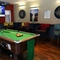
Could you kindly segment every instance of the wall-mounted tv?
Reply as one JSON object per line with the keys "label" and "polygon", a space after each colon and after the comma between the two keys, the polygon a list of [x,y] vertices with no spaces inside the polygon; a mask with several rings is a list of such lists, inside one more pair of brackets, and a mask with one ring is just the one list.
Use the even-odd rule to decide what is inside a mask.
{"label": "wall-mounted tv", "polygon": [[4,17],[5,15],[5,6],[0,6],[0,17]]}

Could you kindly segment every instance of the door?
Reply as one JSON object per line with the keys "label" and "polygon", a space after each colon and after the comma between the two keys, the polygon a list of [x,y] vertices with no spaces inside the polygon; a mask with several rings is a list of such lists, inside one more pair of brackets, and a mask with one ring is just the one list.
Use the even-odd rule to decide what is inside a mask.
{"label": "door", "polygon": [[5,10],[5,22],[9,22],[7,23],[11,22],[11,11],[9,10]]}

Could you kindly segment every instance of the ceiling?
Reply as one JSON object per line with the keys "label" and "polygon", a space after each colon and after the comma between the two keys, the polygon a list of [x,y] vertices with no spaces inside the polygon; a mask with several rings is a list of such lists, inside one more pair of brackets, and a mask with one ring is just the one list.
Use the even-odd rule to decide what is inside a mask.
{"label": "ceiling", "polygon": [[35,1],[37,0],[0,0],[0,1],[12,3],[10,4],[17,4],[22,1],[25,2]]}

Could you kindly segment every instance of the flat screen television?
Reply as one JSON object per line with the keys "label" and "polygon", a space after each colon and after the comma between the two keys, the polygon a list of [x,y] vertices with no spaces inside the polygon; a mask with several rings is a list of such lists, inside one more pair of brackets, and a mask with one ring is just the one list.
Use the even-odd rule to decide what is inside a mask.
{"label": "flat screen television", "polygon": [[4,17],[5,15],[5,6],[0,6],[0,17]]}

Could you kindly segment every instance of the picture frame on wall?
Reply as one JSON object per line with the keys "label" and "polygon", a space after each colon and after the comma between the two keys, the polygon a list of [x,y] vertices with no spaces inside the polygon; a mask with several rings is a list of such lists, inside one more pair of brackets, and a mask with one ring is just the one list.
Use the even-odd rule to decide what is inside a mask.
{"label": "picture frame on wall", "polygon": [[46,19],[50,19],[51,14],[51,10],[47,10],[45,11],[44,12],[44,18]]}
{"label": "picture frame on wall", "polygon": [[38,9],[30,9],[30,19],[31,23],[32,21],[37,22],[38,20]]}

